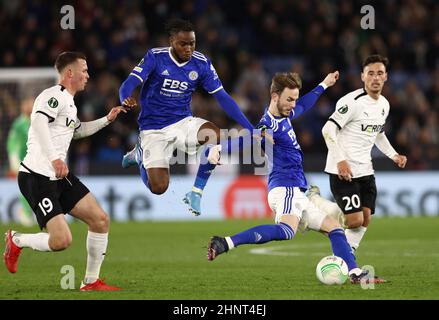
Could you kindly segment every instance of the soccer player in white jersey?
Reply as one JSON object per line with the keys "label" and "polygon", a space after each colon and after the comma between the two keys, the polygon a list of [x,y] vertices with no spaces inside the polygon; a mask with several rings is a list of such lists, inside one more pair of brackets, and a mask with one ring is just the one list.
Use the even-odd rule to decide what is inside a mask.
{"label": "soccer player in white jersey", "polygon": [[89,78],[86,56],[78,52],[64,52],[57,57],[55,65],[60,77],[59,84],[44,90],[36,99],[33,107],[27,145],[27,153],[20,166],[18,176],[19,188],[34,212],[41,230],[45,229],[46,232],[27,234],[10,230],[6,233],[4,259],[7,269],[12,273],[17,272],[18,260],[22,248],[31,248],[37,251],[60,251],[66,249],[72,243],[72,235],[63,214],[69,214],[89,225],[86,244],[87,252],[87,264],[85,277],[80,289],[82,291],[108,291],[119,290],[119,288],[105,284],[99,277],[100,269],[105,256],[108,241],[109,219],[87,187],[75,176],[71,173],[65,161],[71,140],[90,136],[116,119],[120,112],[127,112],[123,107],[115,107],[104,117],[93,121],[81,123],[77,117],[77,110],[74,100],[75,93],[84,90]]}
{"label": "soccer player in white jersey", "polygon": [[[398,154],[391,145],[384,132],[384,125],[389,113],[389,101],[381,94],[387,78],[388,59],[379,55],[372,55],[366,58],[362,66],[361,78],[365,87],[349,93],[339,99],[336,105],[336,109],[322,129],[323,136],[327,146],[328,150],[325,172],[329,174],[331,191],[338,205],[344,213],[345,223],[347,227],[346,234],[348,241],[354,252],[358,248],[374,213],[377,192],[371,156],[371,150],[374,145],[401,168],[405,167],[407,160],[406,156]],[[314,197],[319,207],[332,206],[328,202],[318,197]]]}

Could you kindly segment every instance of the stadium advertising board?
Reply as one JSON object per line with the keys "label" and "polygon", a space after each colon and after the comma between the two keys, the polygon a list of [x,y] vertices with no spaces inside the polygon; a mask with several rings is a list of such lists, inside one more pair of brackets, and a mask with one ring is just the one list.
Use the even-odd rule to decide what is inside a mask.
{"label": "stadium advertising board", "polygon": [[[158,196],[152,194],[148,191],[137,177],[107,176],[109,177],[88,177],[81,179],[94,194],[104,209],[114,221],[176,220],[205,220],[267,218],[272,216],[266,200],[266,187],[264,178],[259,176],[217,176],[210,180],[203,194],[202,215],[197,218],[191,215],[181,200],[186,192],[191,188],[193,181],[193,176],[176,176],[171,179],[170,187],[164,195]],[[404,174],[394,173],[377,173],[376,177],[378,192],[376,216],[417,216],[422,215],[439,216],[439,172],[404,172]],[[18,200],[19,190],[15,180],[7,179],[0,179],[0,222],[14,221],[20,204]],[[319,186],[324,197],[331,198],[327,174],[307,174],[309,184],[315,184]]]}

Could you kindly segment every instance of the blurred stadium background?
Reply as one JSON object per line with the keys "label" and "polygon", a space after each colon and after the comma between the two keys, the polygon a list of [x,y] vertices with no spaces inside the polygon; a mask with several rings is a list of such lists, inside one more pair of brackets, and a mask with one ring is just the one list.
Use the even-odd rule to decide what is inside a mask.
{"label": "blurred stadium background", "polygon": [[[197,49],[211,58],[227,91],[231,93],[252,123],[257,123],[269,98],[268,89],[271,76],[278,71],[297,71],[304,79],[304,93],[320,82],[329,71],[340,70],[341,80],[323,95],[314,109],[294,123],[300,144],[305,153],[305,170],[310,173],[311,182],[320,184],[325,195],[329,195],[328,181],[322,173],[326,155],[326,147],[320,133],[321,128],[334,109],[335,101],[346,93],[360,87],[360,63],[367,54],[380,53],[390,58],[389,78],[384,93],[392,106],[386,129],[387,135],[397,151],[408,156],[407,172],[398,170],[394,164],[377,151],[373,152],[380,193],[378,215],[439,215],[439,123],[439,2],[432,0],[352,1],[302,1],[288,0],[260,1],[204,0],[162,1],[158,0],[132,1],[64,1],[18,0],[0,2],[0,24],[2,28],[2,40],[0,46],[0,218],[2,222],[13,221],[18,204],[16,200],[18,190],[7,161],[6,138],[12,123],[20,114],[20,104],[26,97],[33,97],[56,80],[50,70],[58,53],[68,50],[84,51],[87,55],[91,78],[85,92],[78,95],[76,100],[81,121],[88,121],[105,115],[111,107],[118,105],[118,87],[150,47],[169,45],[163,22],[176,16],[190,20],[196,25]],[[137,168],[123,170],[120,165],[122,155],[134,145],[137,137],[136,111],[118,118],[115,123],[89,138],[76,141],[70,146],[69,169],[85,179],[91,190],[99,196],[104,208],[117,218],[119,213],[122,219],[189,218],[179,199],[191,185],[197,165],[174,165],[171,169],[173,183],[164,197],[154,197],[144,189],[137,175]],[[206,203],[214,203],[205,214],[206,218],[269,216],[265,202],[263,177],[247,177],[253,173],[252,165],[229,165],[218,169],[206,188]],[[194,95],[192,103],[194,114],[212,121],[222,128],[232,128],[236,125],[207,93],[201,90]],[[361,7],[367,3],[375,8],[375,30],[364,30],[360,28]],[[63,30],[60,26],[62,5],[71,4],[75,10],[75,30]],[[50,68],[44,72],[37,68]]]}

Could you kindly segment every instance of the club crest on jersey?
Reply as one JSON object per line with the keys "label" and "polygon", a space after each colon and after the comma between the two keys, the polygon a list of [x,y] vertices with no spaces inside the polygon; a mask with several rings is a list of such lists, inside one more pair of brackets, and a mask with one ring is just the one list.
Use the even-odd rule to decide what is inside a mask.
{"label": "club crest on jersey", "polygon": [[338,112],[342,114],[345,114],[348,110],[348,105],[344,105],[338,109]]}
{"label": "club crest on jersey", "polygon": [[51,108],[56,108],[58,106],[58,102],[56,98],[52,97],[48,100],[48,106]]}
{"label": "club crest on jersey", "polygon": [[189,74],[189,79],[193,81],[195,81],[198,77],[198,73],[195,71],[191,71]]}

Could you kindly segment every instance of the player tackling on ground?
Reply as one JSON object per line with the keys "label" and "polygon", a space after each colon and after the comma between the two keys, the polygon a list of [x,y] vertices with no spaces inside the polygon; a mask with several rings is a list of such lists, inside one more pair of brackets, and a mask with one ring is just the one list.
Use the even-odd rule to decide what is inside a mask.
{"label": "player tackling on ground", "polygon": [[80,290],[85,291],[119,290],[119,288],[107,285],[99,277],[100,269],[107,249],[109,226],[109,219],[87,187],[75,176],[70,172],[65,162],[67,153],[71,140],[90,136],[116,119],[120,112],[127,112],[121,107],[113,107],[106,117],[93,121],[81,123],[77,117],[77,109],[73,98],[77,92],[84,90],[89,77],[86,59],[82,53],[74,52],[63,52],[56,58],[55,66],[60,76],[59,84],[44,90],[36,99],[33,107],[27,145],[27,153],[19,168],[18,181],[20,190],[35,213],[39,226],[48,232],[27,234],[9,230],[6,235],[6,244],[4,258],[7,269],[12,273],[17,272],[18,259],[22,248],[31,248],[38,251],[60,251],[66,249],[72,243],[72,235],[63,214],[69,213],[89,225],[86,244],[87,250],[87,264],[85,277]]}
{"label": "player tackling on ground", "polygon": [[[268,202],[275,215],[276,224],[257,226],[226,238],[216,236],[212,237],[208,245],[208,260],[214,260],[218,255],[244,244],[260,244],[277,240],[288,240],[293,238],[298,229],[319,231],[329,236],[334,255],[341,257],[348,265],[351,282],[357,284],[362,281],[378,283],[384,281],[377,277],[369,278],[368,272],[358,268],[348,243],[343,229],[336,219],[319,209],[309,200],[305,194],[307,183],[303,169],[303,153],[297,140],[291,121],[311,108],[327,87],[334,85],[339,76],[338,71],[328,75],[321,84],[299,99],[299,91],[301,87],[301,80],[297,73],[278,73],[273,77],[270,91],[271,95],[271,100],[268,108],[257,127],[265,126],[273,132],[274,143],[272,153],[266,152],[270,162],[272,164],[268,179]],[[265,148],[266,151],[271,148]]]}
{"label": "player tackling on ground", "polygon": [[195,154],[199,146],[206,143],[210,143],[202,153],[201,163],[194,186],[191,191],[186,194],[184,200],[189,206],[189,210],[196,215],[201,214],[200,204],[202,192],[215,165],[207,161],[209,153],[218,153],[220,134],[219,128],[211,122],[192,116],[190,104],[193,92],[200,86],[215,98],[228,115],[248,130],[254,130],[253,126],[241,112],[239,107],[223,88],[222,84],[210,60],[200,52],[195,51],[196,40],[193,24],[183,20],[170,20],[166,28],[169,35],[170,47],[154,48],[149,50],[144,57],[122,84],[119,91],[122,104],[133,108],[137,104],[135,99],[131,97],[135,87],[142,86],[139,97],[141,109],[138,120],[140,133],[139,140],[134,149],[125,155],[122,162],[122,167],[138,164],[143,183],[155,194],[162,194],[167,190],[169,183],[169,163],[175,149],[191,154]]}
{"label": "player tackling on ground", "polygon": [[[366,58],[362,66],[361,79],[364,83],[364,88],[358,89],[340,98],[337,103],[335,112],[330,116],[322,131],[328,150],[325,172],[329,174],[331,192],[345,216],[346,236],[350,245],[354,252],[358,248],[370,222],[371,217],[374,213],[377,192],[371,156],[372,147],[376,145],[381,152],[391,159],[401,168],[405,167],[407,160],[406,156],[398,154],[391,145],[384,132],[384,125],[389,113],[389,101],[381,94],[387,78],[388,59],[379,55],[372,55]],[[317,195],[313,197],[312,193],[318,193],[318,188],[313,188],[310,193],[310,199],[318,206],[328,212],[330,207],[334,208],[333,204]]]}

